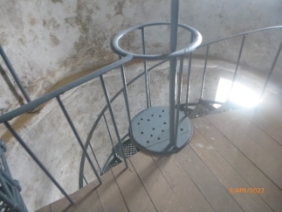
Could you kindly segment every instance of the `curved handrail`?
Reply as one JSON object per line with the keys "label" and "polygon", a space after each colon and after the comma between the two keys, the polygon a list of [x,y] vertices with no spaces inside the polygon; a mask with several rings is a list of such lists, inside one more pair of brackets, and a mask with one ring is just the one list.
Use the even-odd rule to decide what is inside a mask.
{"label": "curved handrail", "polygon": [[143,24],[131,27],[120,32],[112,39],[111,43],[111,47],[113,51],[119,55],[125,56],[127,55],[131,55],[134,57],[132,58],[141,59],[152,60],[165,59],[169,58],[178,57],[189,53],[196,49],[201,43],[202,41],[202,37],[200,33],[195,29],[194,28],[187,25],[182,24],[178,24],[178,26],[191,32],[192,34],[193,41],[185,48],[171,53],[159,55],[153,55],[137,54],[126,51],[120,48],[119,43],[120,40],[124,35],[137,29],[141,29],[145,27],[159,25],[171,25],[171,23],[169,22],[153,22],[155,23],[151,23]]}
{"label": "curved handrail", "polygon": [[[123,58],[96,71],[92,73],[78,79],[40,97],[39,98],[28,103],[16,109],[5,114],[0,116],[0,123],[4,123],[7,125],[8,121],[43,104],[48,101],[56,97],[58,98],[60,95],[67,91],[83,84],[97,77],[101,76],[114,69],[120,67],[127,62],[128,62],[134,58],[134,54],[133,56],[131,52],[130,54],[125,54]],[[197,47],[194,46],[193,48],[196,49],[207,46],[212,45],[211,44],[230,39],[240,36],[244,36],[249,34],[267,30],[282,29],[282,26],[274,26],[255,30],[249,31],[224,38],[220,39],[200,45]],[[97,125],[101,119],[101,117],[105,112],[108,107],[108,105],[103,108],[103,109],[94,123],[88,136],[86,143],[84,145],[86,149],[90,143],[91,138],[95,129]],[[81,183],[84,167],[85,158],[86,150],[82,155],[80,167],[79,183]],[[160,59],[168,58],[176,56],[180,56],[171,54],[172,55],[155,55],[155,59],[159,58]],[[130,81],[126,85],[128,86],[136,80],[145,74],[145,72],[143,72]],[[114,101],[124,90],[126,88],[123,88],[118,91],[110,101]],[[157,64],[146,71],[150,71],[159,65],[167,61],[167,60]],[[269,77],[272,73],[273,68],[277,60],[277,53],[274,64],[269,75]],[[185,49],[184,54],[189,54],[190,52]],[[139,25],[139,28],[145,27],[147,25]],[[147,59],[142,54],[140,58]],[[282,47],[282,42],[280,46],[280,51]],[[187,48],[192,48],[190,44]],[[179,55],[183,57],[183,52]],[[68,197],[60,188],[59,189]],[[167,24],[166,22],[162,24]]]}
{"label": "curved handrail", "polygon": [[[106,105],[98,116],[91,129],[88,135],[87,139],[85,143],[85,148],[87,149],[90,143],[90,141],[97,126],[101,118],[105,112],[108,108],[108,105]],[[80,165],[79,178],[79,188],[82,188],[83,186],[83,175],[85,158],[85,154],[82,154]],[[125,85],[129,86],[130,85],[146,73],[142,72],[131,80]],[[123,91],[123,88],[119,90],[110,100],[111,104]],[[168,61],[167,59],[156,64],[147,70],[149,72],[155,68],[156,67]]]}
{"label": "curved handrail", "polygon": [[110,71],[113,69],[117,68],[133,59],[132,58],[132,56],[129,55],[119,60],[100,69],[96,71],[78,79],[59,88],[53,91],[48,93],[43,96],[24,105],[20,107],[1,116],[0,117],[0,123],[6,122],[22,114],[31,110],[48,101],[60,95],[69,90],[89,81]]}
{"label": "curved handrail", "polygon": [[[78,86],[99,76],[106,73],[115,68],[116,68],[133,59],[133,55],[132,54],[130,55],[124,55],[127,56],[119,60],[100,69],[83,77],[76,80],[53,91],[49,93],[18,108],[5,114],[0,116],[0,123],[2,123],[6,121],[8,121],[20,115],[33,109],[55,97],[73,88]],[[258,29],[249,31],[224,38],[209,42],[201,45],[196,48],[196,49],[222,41],[240,36],[258,32],[263,31],[275,29],[282,29],[282,25],[278,25],[280,26],[275,26]],[[140,25],[134,27],[128,29],[137,29],[141,27],[150,26],[155,24],[157,23],[152,23],[148,24]],[[157,24],[161,24],[166,25],[169,23],[163,22],[161,22]],[[126,30],[122,31],[123,32]]]}
{"label": "curved handrail", "polygon": [[[253,30],[237,34],[224,38],[223,38],[206,43],[202,44],[195,49],[198,49],[202,47],[208,46],[215,43],[226,40],[234,38],[240,36],[248,35],[249,34],[268,30],[281,29],[282,29],[282,25],[280,26],[275,26],[263,28],[255,30]],[[91,139],[96,127],[98,124],[102,116],[108,107],[109,106],[105,106],[94,123],[89,133],[87,140],[85,144],[85,148],[89,147],[90,141]],[[79,187],[81,188],[83,185],[83,173],[84,167],[85,155],[83,154],[81,158],[80,168],[79,179]],[[133,79],[127,83],[127,87],[128,86],[146,73],[142,71],[142,73],[138,75]],[[120,90],[112,97],[111,102],[115,100],[117,96],[121,94],[123,90],[123,88]],[[164,62],[169,61],[167,60],[166,60],[153,66],[149,69],[147,70],[148,72]],[[129,29],[133,30],[144,27],[144,25],[138,25],[138,26],[130,28]],[[125,33],[128,33],[124,31],[123,31],[118,35],[120,36]],[[121,53],[116,51],[115,51],[117,53]],[[189,53],[190,52],[186,53],[189,54]]]}
{"label": "curved handrail", "polygon": [[237,34],[227,37],[216,40],[206,43],[202,44],[198,47],[196,49],[215,43],[225,40],[231,39],[239,36],[246,35],[258,32],[270,30],[277,29],[282,29],[282,25],[277,25],[279,26],[273,26],[259,29],[255,30],[252,30],[245,32]]}

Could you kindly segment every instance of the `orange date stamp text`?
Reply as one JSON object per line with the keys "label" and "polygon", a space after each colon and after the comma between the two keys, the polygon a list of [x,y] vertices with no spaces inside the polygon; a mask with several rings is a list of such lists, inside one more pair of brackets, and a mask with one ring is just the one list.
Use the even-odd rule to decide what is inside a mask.
{"label": "orange date stamp text", "polygon": [[229,193],[232,194],[238,193],[239,194],[264,194],[265,190],[264,188],[247,188],[244,187],[240,188],[229,188]]}

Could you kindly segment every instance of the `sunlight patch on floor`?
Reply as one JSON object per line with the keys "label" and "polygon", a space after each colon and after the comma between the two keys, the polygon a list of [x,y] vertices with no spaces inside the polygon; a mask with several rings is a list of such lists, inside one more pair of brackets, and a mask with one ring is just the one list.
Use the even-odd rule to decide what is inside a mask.
{"label": "sunlight patch on floor", "polygon": [[[236,82],[234,82],[233,87],[231,93],[230,90],[232,83],[232,81],[228,79],[220,78],[217,89],[215,101],[221,102],[225,102],[228,99],[237,105],[247,108],[252,108],[258,105],[262,100],[257,92],[243,84]],[[218,104],[213,106],[217,108],[221,106]]]}

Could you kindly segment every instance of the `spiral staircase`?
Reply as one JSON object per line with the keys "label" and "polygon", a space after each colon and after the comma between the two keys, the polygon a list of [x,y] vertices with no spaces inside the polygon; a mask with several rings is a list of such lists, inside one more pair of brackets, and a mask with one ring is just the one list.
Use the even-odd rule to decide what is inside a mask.
{"label": "spiral staircase", "polygon": [[[20,107],[0,117],[0,123],[4,124],[14,137],[65,197],[62,201],[44,207],[41,211],[61,211],[65,210],[84,211],[101,211],[105,210],[88,199],[84,195],[91,195],[89,190],[102,189],[98,195],[107,192],[111,193],[110,189],[115,193],[122,188],[112,187],[111,181],[117,181],[117,185],[125,182],[120,179],[109,179],[112,174],[116,176],[126,172],[125,179],[128,175],[128,170],[135,173],[139,184],[150,194],[149,189],[142,178],[142,172],[147,172],[140,166],[140,160],[153,160],[146,158],[145,154],[152,156],[159,169],[163,166],[161,161],[155,157],[184,154],[180,152],[193,155],[188,144],[193,140],[199,140],[199,132],[201,127],[197,118],[207,116],[211,117],[226,112],[225,121],[232,111],[242,111],[242,106],[236,102],[235,94],[239,73],[240,62],[248,35],[266,31],[281,31],[282,26],[275,26],[246,32],[203,44],[201,34],[195,29],[187,25],[178,23],[178,12],[179,2],[174,0],[171,3],[171,22],[152,23],[135,26],[120,32],[113,39],[111,45],[112,50],[119,56],[119,60],[92,73],[57,89],[35,100],[31,100],[1,46],[0,51],[1,55],[8,69],[12,75],[27,103]],[[48,170],[13,127],[9,121],[44,104],[52,99],[56,99],[83,152],[81,158],[79,174],[79,190],[73,195],[69,195]],[[60,96],[64,93],[95,79],[99,79],[106,103],[99,114],[90,131],[84,143],[81,138]],[[209,61],[209,51],[214,45],[228,41],[233,39],[241,39],[237,58],[233,73],[228,73],[229,86],[220,89],[225,90],[225,99],[216,100],[213,95],[209,95],[209,88],[207,68]],[[13,181],[4,158],[4,151],[0,148],[4,171],[0,170],[0,180],[5,178],[6,184],[1,181],[0,193],[1,201],[0,208],[4,211],[27,211],[20,195],[20,188],[17,181]],[[170,26],[170,53],[159,55],[151,55],[146,53],[146,39],[145,34],[147,27],[155,27],[158,26]],[[168,64],[168,88],[167,97],[169,104],[152,104],[152,74],[157,69],[162,70],[164,64]],[[94,135],[97,128],[103,122],[105,123],[104,134],[108,134],[108,139],[111,143],[111,152],[106,160],[100,162],[94,150],[95,142]],[[266,76],[261,77],[261,85],[256,86],[257,96],[255,104],[259,103],[264,97],[278,61],[282,47],[282,41],[276,45],[274,58]],[[120,42],[127,34],[136,31],[141,31],[142,54],[133,53],[120,48]],[[145,92],[145,101],[146,107],[141,110],[135,108],[128,94],[131,90],[131,85],[142,82]],[[105,81],[105,75],[111,72],[120,73],[122,86],[111,98]],[[143,71],[133,78],[128,80],[125,73],[126,64],[135,59],[139,59],[139,65],[143,67]],[[115,211],[132,211],[125,196],[113,196],[108,201],[115,197],[117,201],[107,202],[102,204],[117,207]],[[192,63],[196,60],[192,57],[198,51],[205,52],[204,57],[200,60],[204,63],[202,72],[196,81],[193,75]],[[113,106],[121,96],[124,100],[124,109],[126,116],[126,121],[117,123]],[[177,51],[177,33],[180,28],[190,33],[189,45]],[[264,211],[282,209],[282,204],[264,200],[268,209],[261,207]],[[154,199],[147,205],[153,206],[149,211],[161,211],[162,207],[157,205]],[[276,185],[281,194],[282,185],[270,176],[271,181]],[[125,208],[118,210],[119,201],[126,201]],[[203,210],[218,210],[213,206],[203,206]],[[176,206],[172,204],[176,211],[187,211],[187,209]],[[213,122],[219,129],[224,126],[218,120]],[[121,124],[128,129],[128,133],[121,133]],[[247,210],[243,204],[238,209]],[[279,143],[279,136],[273,139]],[[198,126],[195,133],[193,125]],[[195,149],[198,144],[191,144]],[[91,204],[94,208],[86,208]],[[145,198],[144,205],[149,200]],[[86,198],[86,202],[82,202],[84,197]],[[92,177],[88,177],[91,171]],[[131,187],[130,182],[126,186]],[[212,117],[208,120],[212,122]],[[108,186],[108,190],[103,188]]]}

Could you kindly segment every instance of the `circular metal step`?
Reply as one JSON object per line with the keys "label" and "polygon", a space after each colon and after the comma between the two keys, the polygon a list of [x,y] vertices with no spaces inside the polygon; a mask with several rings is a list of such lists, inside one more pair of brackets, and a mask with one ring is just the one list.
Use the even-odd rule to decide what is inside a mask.
{"label": "circular metal step", "polygon": [[177,140],[171,142],[169,136],[169,107],[162,107],[152,107],[141,112],[135,116],[131,122],[132,127],[132,131],[130,136],[132,141],[136,147],[142,151],[149,153],[162,155],[167,154],[171,154],[178,151],[186,145],[188,144],[192,137],[193,133],[193,127],[189,119],[183,112],[179,111],[179,115],[177,136]]}

